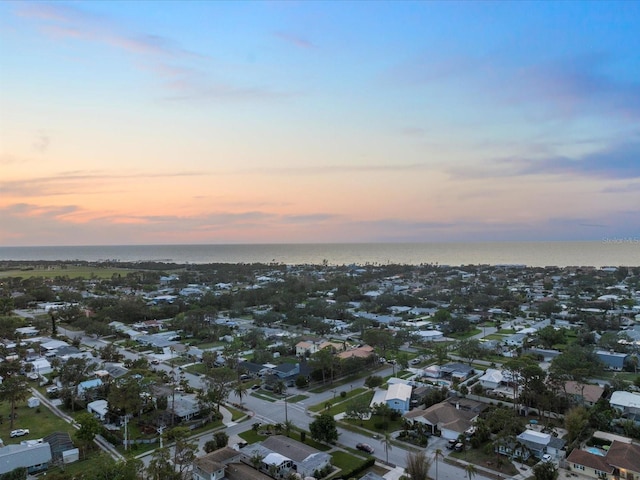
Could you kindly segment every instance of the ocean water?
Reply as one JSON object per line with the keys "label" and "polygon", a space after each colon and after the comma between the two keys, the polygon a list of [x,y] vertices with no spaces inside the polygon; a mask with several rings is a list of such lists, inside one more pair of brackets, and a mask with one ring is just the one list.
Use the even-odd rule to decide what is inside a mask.
{"label": "ocean water", "polygon": [[273,263],[293,265],[302,264],[356,265],[385,264],[417,265],[421,264],[458,265],[486,265],[519,264],[533,267],[556,266],[640,266],[640,239],[631,238],[584,242],[502,242],[470,243],[389,243],[313,244],[181,245],[74,246],[24,247],[0,247],[0,260],[74,260],[95,261],[114,260],[130,262],[145,261],[204,264],[209,263]]}

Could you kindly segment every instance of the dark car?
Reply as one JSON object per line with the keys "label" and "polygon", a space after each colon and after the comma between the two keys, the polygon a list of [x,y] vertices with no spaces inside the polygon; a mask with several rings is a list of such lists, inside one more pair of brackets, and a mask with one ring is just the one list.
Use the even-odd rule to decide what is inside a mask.
{"label": "dark car", "polygon": [[369,445],[365,443],[358,443],[356,446],[357,449],[365,452],[369,454],[373,454],[374,452],[374,448]]}

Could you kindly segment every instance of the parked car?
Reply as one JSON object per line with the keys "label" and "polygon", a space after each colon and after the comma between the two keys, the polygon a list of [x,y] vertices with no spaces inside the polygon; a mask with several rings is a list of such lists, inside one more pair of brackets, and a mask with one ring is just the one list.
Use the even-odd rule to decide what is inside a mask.
{"label": "parked car", "polygon": [[10,432],[10,436],[11,438],[18,437],[22,436],[27,435],[30,433],[29,429],[17,429]]}
{"label": "parked car", "polygon": [[448,449],[452,450],[458,442],[458,440],[454,439],[450,439],[447,444],[447,449]]}
{"label": "parked car", "polygon": [[460,452],[464,450],[464,444],[460,442],[459,442],[454,445],[454,449],[456,452]]}
{"label": "parked car", "polygon": [[260,389],[261,386],[258,384],[254,384],[256,385],[251,386],[251,390],[256,390]]}
{"label": "parked car", "polygon": [[553,457],[549,454],[544,454],[542,457],[542,461],[545,462],[551,462],[552,458]]}
{"label": "parked car", "polygon": [[363,443],[358,443],[356,446],[357,449],[365,452],[369,454],[373,454],[374,453],[374,449],[369,444]]}

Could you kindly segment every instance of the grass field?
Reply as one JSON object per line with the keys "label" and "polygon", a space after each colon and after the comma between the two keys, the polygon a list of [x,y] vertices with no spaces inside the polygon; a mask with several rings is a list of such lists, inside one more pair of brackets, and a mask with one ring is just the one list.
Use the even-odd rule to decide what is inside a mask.
{"label": "grass field", "polygon": [[8,270],[0,271],[0,278],[15,277],[27,278],[38,277],[53,279],[57,277],[62,277],[90,279],[108,279],[115,275],[120,275],[125,276],[135,270],[120,268],[102,268],[94,266],[57,265],[44,268],[31,268]]}
{"label": "grass field", "polygon": [[6,444],[19,443],[23,440],[28,440],[39,439],[54,432],[60,431],[67,432],[73,436],[75,429],[68,423],[56,416],[44,405],[34,408],[27,407],[26,402],[21,402],[15,411],[16,417],[14,421],[13,429],[29,429],[30,433],[22,437],[11,438],[10,433],[11,429],[9,416],[10,408],[9,403],[3,402],[0,406],[0,413],[1,417],[0,430],[0,437]]}

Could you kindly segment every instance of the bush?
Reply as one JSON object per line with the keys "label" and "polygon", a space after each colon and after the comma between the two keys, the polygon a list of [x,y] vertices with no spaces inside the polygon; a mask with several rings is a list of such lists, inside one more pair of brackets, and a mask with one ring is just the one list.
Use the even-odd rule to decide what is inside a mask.
{"label": "bush", "polygon": [[347,479],[353,477],[357,478],[360,473],[369,468],[375,464],[375,457],[369,457],[364,460],[359,464],[354,465],[350,470],[344,469],[340,474],[342,478]]}
{"label": "bush", "polygon": [[344,399],[345,397],[346,399],[347,393],[346,391],[345,391],[341,391],[340,393],[340,397]]}

